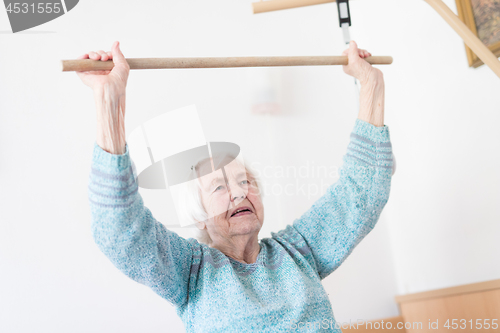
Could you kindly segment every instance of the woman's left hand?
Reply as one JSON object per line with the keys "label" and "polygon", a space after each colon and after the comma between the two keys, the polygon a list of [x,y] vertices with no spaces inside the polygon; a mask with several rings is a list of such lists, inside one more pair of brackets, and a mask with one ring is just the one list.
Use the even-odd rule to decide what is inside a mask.
{"label": "woman's left hand", "polygon": [[349,49],[347,49],[341,54],[348,57],[348,65],[343,65],[343,69],[345,73],[356,78],[360,81],[362,85],[372,78],[376,77],[381,75],[382,73],[379,69],[375,68],[364,59],[364,58],[372,56],[367,50],[362,49],[358,49],[357,45],[355,41],[351,41],[349,45]]}

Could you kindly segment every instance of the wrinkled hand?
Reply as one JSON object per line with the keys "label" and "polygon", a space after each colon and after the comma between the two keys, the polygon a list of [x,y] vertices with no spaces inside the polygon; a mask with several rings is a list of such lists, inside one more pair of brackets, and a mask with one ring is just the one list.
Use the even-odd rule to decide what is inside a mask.
{"label": "wrinkled hand", "polygon": [[343,65],[343,69],[345,73],[358,79],[362,84],[382,74],[382,73],[379,69],[375,68],[365,60],[363,58],[371,56],[371,53],[363,49],[358,49],[357,45],[355,41],[350,41],[349,48],[344,51],[341,55],[348,56],[348,65]]}
{"label": "wrinkled hand", "polygon": [[124,154],[126,142],[125,135],[125,110],[126,88],[130,67],[119,48],[119,42],[113,42],[112,51],[106,52],[100,50],[96,52],[92,51],[77,58],[80,59],[88,59],[105,61],[112,59],[115,66],[109,71],[81,71],[77,73],[83,83],[93,89],[97,112],[97,136],[96,143],[104,150],[113,154]]}
{"label": "wrinkled hand", "polygon": [[106,61],[112,59],[115,67],[110,71],[84,71],[76,72],[84,84],[88,86],[98,93],[106,89],[107,92],[117,96],[125,94],[125,90],[129,74],[130,68],[124,56],[119,48],[119,42],[115,41],[112,46],[111,51],[105,52],[102,49],[96,52],[92,51],[77,58],[78,59],[88,59]]}

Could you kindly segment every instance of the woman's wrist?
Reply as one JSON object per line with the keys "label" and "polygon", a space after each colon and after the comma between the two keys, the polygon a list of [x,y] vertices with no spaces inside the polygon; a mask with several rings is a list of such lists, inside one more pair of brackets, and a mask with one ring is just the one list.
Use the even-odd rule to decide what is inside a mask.
{"label": "woman's wrist", "polygon": [[361,79],[360,80],[361,85],[374,84],[378,83],[382,81],[383,82],[384,80],[382,71],[381,71],[377,68],[372,67],[370,72]]}
{"label": "woman's wrist", "polygon": [[94,92],[97,115],[97,134],[96,143],[104,150],[112,154],[124,154],[126,141],[125,138],[125,93],[117,95],[111,93],[105,90],[99,90]]}
{"label": "woman's wrist", "polygon": [[368,122],[375,126],[380,127],[384,126],[384,103],[385,87],[382,72],[377,69],[375,69],[370,77],[362,83],[360,94],[360,107],[358,119]]}

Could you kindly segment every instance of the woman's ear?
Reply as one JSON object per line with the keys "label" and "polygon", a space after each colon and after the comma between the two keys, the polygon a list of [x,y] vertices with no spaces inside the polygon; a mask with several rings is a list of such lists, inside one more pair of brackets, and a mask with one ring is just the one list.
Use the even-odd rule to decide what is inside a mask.
{"label": "woman's ear", "polygon": [[206,228],[206,226],[205,222],[196,221],[196,225],[198,228],[198,229],[202,230]]}

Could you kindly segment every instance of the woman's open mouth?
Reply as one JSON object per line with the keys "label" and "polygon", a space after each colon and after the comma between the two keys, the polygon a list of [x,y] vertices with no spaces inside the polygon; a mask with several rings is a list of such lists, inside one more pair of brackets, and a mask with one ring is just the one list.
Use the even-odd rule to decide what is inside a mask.
{"label": "woman's open mouth", "polygon": [[247,215],[253,213],[251,209],[248,207],[242,207],[237,209],[232,213],[231,217],[241,216],[243,215]]}

